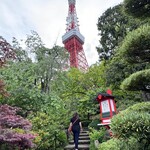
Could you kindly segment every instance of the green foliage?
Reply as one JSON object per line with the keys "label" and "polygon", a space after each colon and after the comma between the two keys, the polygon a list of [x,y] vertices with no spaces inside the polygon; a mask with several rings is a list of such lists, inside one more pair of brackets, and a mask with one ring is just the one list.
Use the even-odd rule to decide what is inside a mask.
{"label": "green foliage", "polygon": [[[7,85],[7,89],[10,94],[10,97],[4,99],[0,99],[0,103],[8,103],[23,108],[23,114],[26,118],[30,114],[30,119],[33,123],[34,134],[35,133],[39,134],[38,135],[34,142],[38,145],[37,149],[41,150],[42,149],[44,150],[49,148],[52,149],[59,149],[65,145],[66,141],[66,135],[64,129],[68,124],[68,116],[66,115],[69,110],[66,107],[66,101],[59,97],[59,91],[57,87],[57,89],[52,87],[53,84],[62,70],[65,65],[66,67],[67,54],[62,47],[58,46],[54,46],[54,47],[50,49],[45,47],[43,43],[40,38],[36,32],[32,32],[32,35],[29,35],[26,41],[28,52],[34,56],[35,56],[35,61],[33,62],[30,60],[28,58],[26,49],[21,48],[19,44],[15,38],[13,42],[15,50],[17,55],[17,60],[9,64],[7,68],[5,68],[0,72],[1,76],[5,80]],[[60,90],[62,88],[59,86]]]}
{"label": "green foliage", "polygon": [[[149,53],[150,53],[149,49],[150,43],[150,31],[149,20],[142,21],[142,22],[146,24],[141,26],[137,29],[128,33],[124,40],[121,42],[116,54],[114,55],[115,57],[107,64],[106,77],[106,83],[117,89],[117,91],[115,91],[116,95],[120,94],[119,95],[117,102],[121,103],[120,111],[126,108],[124,104],[128,103],[128,106],[131,105],[130,107],[113,117],[111,121],[111,129],[113,133],[113,138],[110,140],[101,144],[99,148],[101,150],[118,150],[146,150],[150,149],[149,144],[150,134],[150,130],[149,126],[150,122],[150,102],[136,104],[132,106],[136,99],[139,99],[140,90],[144,90],[149,93],[149,65],[150,57]],[[149,11],[149,2],[140,0],[141,1],[125,0],[124,3],[124,7],[130,8],[129,13],[132,11],[132,16],[136,15],[137,18],[142,18],[140,17],[147,18],[149,15],[149,13],[145,14],[143,7],[148,7],[144,10]],[[124,94],[118,93],[119,85],[124,79],[124,81],[121,86],[123,89],[134,90],[138,90],[137,93],[129,91],[124,91],[123,90]],[[134,21],[138,22],[137,21],[141,24],[138,19]],[[137,9],[138,6],[141,9]],[[129,4],[128,6],[125,4]],[[144,12],[142,15],[142,11]],[[119,80],[119,82],[115,82]]]}
{"label": "green foliage", "polygon": [[136,90],[149,91],[150,93],[150,88],[149,90],[150,84],[150,69],[145,70],[139,71],[131,75],[122,82],[121,87],[122,89],[127,90]]}
{"label": "green foliage", "polygon": [[131,106],[137,103],[142,102],[141,96],[141,92],[137,92],[129,91],[119,90],[115,89],[113,92],[113,94],[115,97],[116,104],[117,110],[118,112],[126,109],[130,106]]}
{"label": "green foliage", "polygon": [[94,119],[96,120],[92,120],[92,121],[89,125],[89,126],[87,127],[92,128],[96,130],[97,128],[97,131],[100,127],[97,125],[100,123],[100,119]]}
{"label": "green foliage", "polygon": [[149,126],[150,122],[150,113],[149,115],[150,109],[150,103],[148,102],[145,103],[143,102],[134,105],[114,116],[112,120],[111,121],[111,129],[113,133],[113,138],[107,141],[108,142],[104,142],[99,146],[99,150],[123,150],[121,149],[128,150],[147,150],[150,148],[149,146],[150,130]]}
{"label": "green foliage", "polygon": [[124,142],[117,139],[111,139],[106,142],[102,142],[104,143],[100,144],[98,149],[101,150],[121,150],[122,147],[124,150],[125,150],[125,147],[121,146],[123,143]]}
{"label": "green foliage", "polygon": [[[127,68],[127,64],[125,63],[124,62],[121,58],[121,61],[120,58],[116,57],[114,57],[107,65],[105,72],[106,80],[106,82],[107,86],[111,86],[114,89],[118,89],[118,86],[119,88],[121,82],[125,77],[129,70],[131,71],[131,70]],[[123,73],[120,73],[121,72]]]}
{"label": "green foliage", "polygon": [[125,57],[122,57],[118,54],[116,54],[114,58],[109,62],[107,62],[107,63],[104,74],[105,74],[106,81],[106,85],[111,87],[111,88],[116,90],[120,89],[120,86],[121,82],[131,74],[137,71],[143,70],[146,66],[147,65],[142,63],[136,64],[132,64],[132,65],[128,63],[123,59]]}
{"label": "green foliage", "polygon": [[100,47],[97,47],[97,49],[99,56],[100,60],[107,60],[111,58],[116,52],[116,50],[120,43],[129,31],[133,31],[131,30],[138,28],[136,27],[140,25],[136,22],[136,20],[125,15],[122,11],[122,5],[118,5],[114,7],[107,9],[98,19],[98,23],[97,25],[100,37],[99,43],[100,41]]}
{"label": "green foliage", "polygon": [[12,43],[13,45],[12,46],[14,50],[15,54],[15,62],[19,62],[17,61],[21,62],[26,61],[31,61],[31,60],[28,55],[26,50],[24,50],[21,46],[21,45],[18,40],[14,37],[13,38]]}
{"label": "green foliage", "polygon": [[119,88],[122,81],[126,78],[131,74],[144,69],[149,66],[149,62],[148,64],[150,58],[149,51],[149,36],[150,38],[149,31],[149,26],[146,25],[141,27],[140,28],[129,33],[123,41],[122,43],[123,43],[118,50],[118,52],[110,62],[110,63],[107,64],[106,71],[106,82],[107,84],[111,84],[113,88]]}
{"label": "green foliage", "polygon": [[61,98],[66,102],[66,106],[64,107],[69,110],[68,114],[69,112],[70,118],[74,111],[78,111],[81,116],[81,120],[82,118],[85,120],[89,120],[89,116],[92,114],[95,114],[97,107],[95,106],[96,104],[95,97],[98,92],[102,91],[102,88],[100,87],[105,87],[105,80],[103,74],[105,67],[104,63],[100,64],[96,64],[91,67],[87,73],[83,73],[78,70],[79,69],[73,68],[72,68],[67,72],[59,74],[58,79],[53,82],[53,86],[58,93]]}
{"label": "green foliage", "polygon": [[36,111],[40,109],[42,104],[44,104],[46,100],[48,97],[45,93],[41,93],[40,83],[37,85],[36,86],[34,82],[37,77],[35,74],[35,64],[34,64],[27,62],[15,62],[17,63],[13,63],[9,68],[3,70],[2,73],[3,78],[6,82],[7,85],[7,89],[11,96],[12,97],[5,98],[4,101],[12,105],[18,106],[28,111],[33,110],[31,111]]}
{"label": "green foliage", "polygon": [[123,43],[119,49],[121,56],[123,56],[128,62],[133,63],[149,62],[150,60],[150,54],[149,56],[150,50],[149,51],[150,41],[150,26],[148,25],[144,25],[129,33],[125,38],[123,42]]}
{"label": "green foliage", "polygon": [[143,18],[141,19],[145,18],[150,17],[150,5],[149,0],[124,0],[124,9],[126,13],[136,18]]}
{"label": "green foliage", "polygon": [[82,117],[82,126],[84,127],[88,127],[91,122],[91,120],[86,120],[88,119],[87,117],[85,121]]}
{"label": "green foliage", "polygon": [[103,142],[106,141],[105,135],[106,133],[106,129],[104,128],[100,128],[100,130],[95,130],[94,128],[90,128],[90,135],[89,133],[90,139],[90,149],[95,150],[93,149],[97,149],[96,148],[94,144],[95,140],[98,140],[100,144],[101,143]]}
{"label": "green foliage", "polygon": [[138,142],[136,138],[132,137],[127,140],[129,141],[126,141],[122,139],[114,139],[114,138],[107,141],[108,142],[102,142],[104,143],[100,144],[98,149],[101,150],[142,150],[138,148],[140,148],[140,144]]}
{"label": "green foliage", "polygon": [[121,112],[117,115],[113,117],[113,118],[111,121],[111,127],[114,137],[118,137],[116,138],[127,140],[129,143],[128,138],[136,138],[139,144],[140,142],[140,144],[141,149],[143,147],[147,150],[147,146],[149,145],[150,131],[149,125],[150,123],[150,113],[149,115],[150,109],[150,104],[149,102],[141,103],[136,104]]}
{"label": "green foliage", "polygon": [[102,144],[99,145],[98,149],[101,150],[149,150],[150,147],[148,145],[145,149],[142,144],[145,142],[141,143],[140,144],[137,137],[136,137],[130,136],[129,138],[125,140],[126,139],[122,139],[118,138],[120,139],[116,138],[113,138],[107,141],[102,143]]}
{"label": "green foliage", "polygon": [[56,149],[57,148],[62,147],[66,144],[67,140],[66,136],[65,131],[61,130],[63,129],[61,125],[58,121],[55,115],[53,114],[48,114],[40,112],[35,115],[32,115],[29,117],[32,123],[33,127],[33,131],[37,133],[38,135],[36,139],[35,138],[35,142],[37,145],[37,149],[42,150],[44,150],[48,148]]}
{"label": "green foliage", "polygon": [[148,102],[141,102],[143,103],[139,103],[128,108],[126,111],[136,111],[140,113],[143,112],[150,112],[150,103]]}

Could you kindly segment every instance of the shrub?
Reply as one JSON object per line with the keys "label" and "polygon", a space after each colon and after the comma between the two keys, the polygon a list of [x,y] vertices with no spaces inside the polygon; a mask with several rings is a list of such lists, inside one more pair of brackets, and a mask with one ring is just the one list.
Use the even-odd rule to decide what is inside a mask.
{"label": "shrub", "polygon": [[[117,139],[111,139],[106,142],[102,142],[104,143],[100,144],[98,149],[101,150],[121,150],[120,147],[122,146],[120,146],[123,142]],[[124,148],[124,150],[125,150],[125,149]]]}
{"label": "shrub", "polygon": [[98,119],[96,119],[94,120],[90,123],[88,127],[91,128],[98,129],[96,130],[100,129],[100,126],[96,125],[100,123],[100,120]]}
{"label": "shrub", "polygon": [[92,122],[89,120],[86,120],[82,121],[83,128],[84,127],[88,127],[88,125]]}
{"label": "shrub", "polygon": [[[137,138],[132,137],[128,138],[128,140],[120,139],[118,139],[114,138],[102,143],[102,144],[99,145],[98,149],[101,150],[142,150],[142,147],[141,147],[139,142],[138,142]],[[145,150],[144,148],[143,150]]]}
{"label": "shrub", "polygon": [[64,146],[67,142],[67,139],[66,134],[58,123],[53,120],[52,116],[42,112],[38,112],[37,114],[31,114],[29,117],[33,125],[33,131],[38,133],[38,135],[34,141],[36,143],[37,147],[36,149],[38,150],[53,149],[57,149]]}
{"label": "shrub", "polygon": [[18,115],[17,116],[17,111],[21,110],[19,109],[21,108],[13,107],[12,107],[8,105],[0,105],[0,149],[9,149],[11,146],[11,149],[21,148],[24,149],[31,148],[35,146],[32,141],[35,137],[35,135],[30,133],[29,130],[31,130],[31,124],[29,121]]}
{"label": "shrub", "polygon": [[142,149],[143,148],[146,150],[147,150],[149,144],[150,134],[150,127],[149,129],[150,121],[150,102],[143,102],[134,105],[123,111],[117,115],[113,117],[113,118],[111,121],[111,129],[113,133],[114,137],[116,137],[120,139],[124,139],[128,143],[130,143],[130,144],[128,144],[131,149],[132,145],[132,143],[131,145],[130,140],[137,139],[137,143],[140,143],[140,148]]}
{"label": "shrub", "polygon": [[96,148],[94,144],[96,140],[100,141],[98,142],[101,143],[107,140],[105,137],[106,131],[106,129],[102,127],[102,128],[99,129],[101,130],[96,130],[92,128],[90,128],[90,135],[89,133],[90,137],[90,142],[91,140],[90,145],[90,149],[95,150],[93,149],[97,149]]}

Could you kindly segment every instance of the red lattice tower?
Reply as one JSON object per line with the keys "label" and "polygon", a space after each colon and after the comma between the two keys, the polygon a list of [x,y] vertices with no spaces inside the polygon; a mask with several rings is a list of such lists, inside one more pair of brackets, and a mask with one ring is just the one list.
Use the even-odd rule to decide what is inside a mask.
{"label": "red lattice tower", "polygon": [[63,43],[68,51],[70,55],[70,67],[75,67],[81,70],[86,71],[88,69],[88,65],[85,54],[83,48],[84,40],[84,36],[80,33],[79,29],[78,20],[75,7],[76,0],[68,0],[69,6],[68,16],[66,20],[67,21],[67,25],[66,32],[63,36],[62,39]]}

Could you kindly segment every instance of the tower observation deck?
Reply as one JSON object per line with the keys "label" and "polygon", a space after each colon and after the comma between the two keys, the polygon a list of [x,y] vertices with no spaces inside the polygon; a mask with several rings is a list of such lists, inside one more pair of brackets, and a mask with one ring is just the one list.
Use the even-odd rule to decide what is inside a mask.
{"label": "tower observation deck", "polygon": [[70,67],[74,67],[79,69],[83,71],[86,71],[88,69],[88,65],[85,54],[83,48],[84,40],[84,36],[80,33],[79,28],[78,20],[75,7],[76,1],[77,0],[68,0],[69,6],[68,16],[66,20],[67,22],[66,32],[62,37],[62,41],[65,47],[68,51],[70,55]]}

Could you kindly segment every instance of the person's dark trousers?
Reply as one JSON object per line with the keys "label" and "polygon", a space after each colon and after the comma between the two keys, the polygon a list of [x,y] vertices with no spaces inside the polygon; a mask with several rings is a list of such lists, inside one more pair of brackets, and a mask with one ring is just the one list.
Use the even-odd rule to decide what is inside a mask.
{"label": "person's dark trousers", "polygon": [[79,136],[80,132],[79,131],[75,131],[73,132],[74,138],[75,149],[78,149],[78,144]]}

